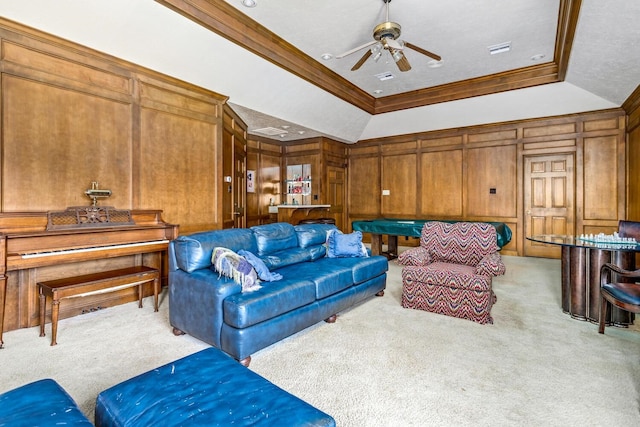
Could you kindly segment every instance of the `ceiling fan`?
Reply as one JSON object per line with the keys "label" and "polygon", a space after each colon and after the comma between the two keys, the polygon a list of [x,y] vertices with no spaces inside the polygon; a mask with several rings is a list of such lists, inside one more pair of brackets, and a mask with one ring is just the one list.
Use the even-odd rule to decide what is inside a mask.
{"label": "ceiling fan", "polygon": [[356,71],[366,62],[369,57],[374,56],[374,61],[378,61],[382,55],[384,50],[388,50],[401,72],[405,72],[410,70],[411,66],[403,52],[405,48],[411,49],[435,60],[439,62],[442,58],[438,55],[405,41],[399,39],[401,32],[401,26],[397,23],[389,21],[389,4],[392,0],[382,0],[386,5],[386,21],[376,26],[373,31],[373,36],[374,40],[350,50],[335,57],[341,59],[362,49],[370,47],[361,58],[351,69],[351,71]]}

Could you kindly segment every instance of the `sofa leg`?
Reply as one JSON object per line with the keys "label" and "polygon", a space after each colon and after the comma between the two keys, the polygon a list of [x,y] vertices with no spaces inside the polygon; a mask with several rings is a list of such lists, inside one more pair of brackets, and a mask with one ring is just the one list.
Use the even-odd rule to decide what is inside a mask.
{"label": "sofa leg", "polygon": [[186,333],[182,331],[175,327],[173,329],[173,334],[176,336],[184,335]]}
{"label": "sofa leg", "polygon": [[251,356],[247,356],[247,357],[243,359],[238,361],[242,366],[249,367],[249,365],[251,361]]}
{"label": "sofa leg", "polygon": [[337,319],[337,315],[335,314],[326,319],[325,320],[326,323],[335,323]]}
{"label": "sofa leg", "polygon": [[380,297],[384,296],[384,292],[386,291],[382,290],[377,293],[375,295]]}

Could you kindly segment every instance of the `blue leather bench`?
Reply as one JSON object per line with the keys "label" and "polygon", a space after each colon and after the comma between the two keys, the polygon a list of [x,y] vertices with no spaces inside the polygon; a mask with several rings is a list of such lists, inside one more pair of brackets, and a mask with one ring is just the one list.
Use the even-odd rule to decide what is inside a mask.
{"label": "blue leather bench", "polygon": [[0,426],[9,426],[14,427],[25,426],[54,426],[61,425],[79,427],[94,426],[81,411],[74,400],[70,396],[57,382],[51,379],[42,379],[0,394]]}
{"label": "blue leather bench", "polygon": [[147,372],[116,385],[100,393],[97,398],[95,414],[95,426],[149,426],[153,425],[174,426],[231,426],[261,425],[266,426],[335,426],[335,421],[332,417],[280,388],[242,365],[228,355],[216,348],[211,347]]}

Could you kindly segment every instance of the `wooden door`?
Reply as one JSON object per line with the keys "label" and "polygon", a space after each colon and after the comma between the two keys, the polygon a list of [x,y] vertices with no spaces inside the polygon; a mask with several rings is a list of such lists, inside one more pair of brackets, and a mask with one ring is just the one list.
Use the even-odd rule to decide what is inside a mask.
{"label": "wooden door", "polygon": [[330,211],[332,216],[336,221],[336,226],[341,230],[345,231],[345,207],[346,185],[346,169],[332,166],[328,166],[327,169],[327,196],[326,203],[331,205]]}
{"label": "wooden door", "polygon": [[[575,233],[574,222],[575,218],[574,199],[574,154],[558,154],[545,156],[525,156],[524,161],[524,226],[525,238],[535,235],[548,234],[570,235]],[[524,239],[524,256],[530,256],[560,258],[560,247],[534,242]]]}
{"label": "wooden door", "polygon": [[[235,175],[233,191],[233,202],[234,228],[245,228],[246,224],[246,189],[247,183],[246,154],[241,145],[236,142],[234,152],[234,175]],[[254,175],[252,179],[255,186],[256,177]],[[255,175],[255,170],[251,173]]]}

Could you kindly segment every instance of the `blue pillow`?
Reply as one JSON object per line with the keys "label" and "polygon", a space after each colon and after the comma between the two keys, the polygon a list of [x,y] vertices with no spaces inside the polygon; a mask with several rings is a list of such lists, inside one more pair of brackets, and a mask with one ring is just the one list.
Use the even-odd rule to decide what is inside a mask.
{"label": "blue pillow", "polygon": [[368,256],[366,249],[362,243],[362,234],[359,230],[349,234],[342,234],[337,230],[333,230],[328,233],[327,244],[327,257],[333,258],[334,257],[359,257]]}
{"label": "blue pillow", "polygon": [[253,267],[257,273],[259,279],[266,281],[276,281],[282,279],[282,275],[278,273],[274,273],[270,272],[268,268],[262,260],[251,252],[244,250],[239,250],[238,254],[246,259]]}

